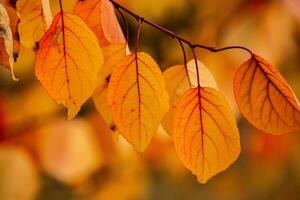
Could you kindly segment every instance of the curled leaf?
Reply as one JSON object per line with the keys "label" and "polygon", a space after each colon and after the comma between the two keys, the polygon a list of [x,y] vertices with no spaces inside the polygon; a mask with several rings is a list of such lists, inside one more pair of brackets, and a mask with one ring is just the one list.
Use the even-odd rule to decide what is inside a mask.
{"label": "curled leaf", "polygon": [[103,62],[103,56],[96,37],[94,34],[80,18],[74,15],[66,13],[58,13],[55,17],[51,26],[42,39],[40,43],[40,47],[36,59],[35,67],[36,71],[36,75],[48,93],[54,100],[68,108],[68,119],[73,118],[79,111],[83,103],[90,97],[101,80],[99,72]]}
{"label": "curled leaf", "polygon": [[235,97],[241,112],[246,119],[257,128],[268,133],[279,135],[300,130],[300,109],[298,101],[289,85],[279,72],[270,64],[265,60],[257,55],[253,55],[248,61],[241,65],[236,74],[234,80],[234,87]]}
{"label": "curled leaf", "polygon": [[[0,42],[1,46],[0,53],[0,65],[7,66],[10,68],[13,80],[18,80],[15,75],[14,70],[14,42],[13,35],[10,25],[11,27],[10,19],[9,15],[5,7],[1,2],[0,5]],[[1,48],[5,47],[5,51]]]}
{"label": "curled leaf", "polygon": [[108,101],[110,108],[111,106],[114,121],[122,135],[131,143],[138,152],[143,152],[150,142],[158,127],[163,116],[168,111],[168,95],[165,89],[165,85],[161,71],[155,61],[148,55],[144,53],[136,53],[125,57],[121,60],[115,69],[114,69],[110,80],[108,92]]}
{"label": "curled leaf", "polygon": [[196,175],[200,183],[204,183],[213,176],[224,170],[236,160],[240,152],[240,141],[238,131],[234,117],[225,99],[216,89],[199,87],[188,90],[182,98],[176,110],[174,121],[174,129],[173,138],[177,155],[186,167]]}

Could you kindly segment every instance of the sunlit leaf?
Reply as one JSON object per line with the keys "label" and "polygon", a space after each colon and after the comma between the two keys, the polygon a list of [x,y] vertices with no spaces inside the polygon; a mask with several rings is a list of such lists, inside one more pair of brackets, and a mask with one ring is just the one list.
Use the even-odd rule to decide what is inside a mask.
{"label": "sunlit leaf", "polygon": [[112,110],[114,121],[122,135],[131,143],[138,152],[142,152],[149,144],[158,127],[163,116],[168,111],[168,95],[165,89],[165,85],[161,71],[153,59],[148,55],[144,53],[138,53],[136,54],[132,54],[123,58],[119,63],[113,72],[110,81],[108,93],[108,102]]}
{"label": "sunlit leaf", "polygon": [[56,15],[51,26],[42,39],[40,43],[40,47],[37,55],[35,67],[37,77],[52,98],[63,105],[68,108],[68,119],[73,118],[78,112],[83,103],[90,97],[99,83],[100,78],[99,71],[103,63],[103,56],[96,37],[80,18],[74,15],[66,13],[60,13]]}
{"label": "sunlit leaf", "polygon": [[176,110],[174,121],[174,130],[173,137],[176,151],[183,164],[196,175],[200,183],[204,183],[213,176],[224,170],[236,160],[240,152],[240,141],[238,131],[234,117],[225,99],[216,89],[198,87],[189,90],[181,100]]}
{"label": "sunlit leaf", "polygon": [[106,46],[110,44],[121,44],[126,43],[126,41],[115,14],[113,5],[107,0],[87,0],[83,1],[78,1],[76,5],[74,10],[74,14],[82,18],[87,24],[94,32],[98,38],[101,46]]}
{"label": "sunlit leaf", "polygon": [[108,86],[110,79],[111,74],[113,69],[115,68],[118,63],[126,54],[126,47],[125,43],[120,45],[112,45],[105,47],[102,49],[104,57],[104,64],[100,71],[102,71],[100,73],[105,76],[105,80],[104,84],[100,84],[93,94],[93,100],[96,107],[98,111],[110,127],[112,131],[116,131],[117,130],[113,121],[112,117],[112,113],[110,108],[108,105],[107,100]]}
{"label": "sunlit leaf", "polygon": [[[195,60],[192,60],[187,64],[189,77],[188,77],[186,72],[185,65],[177,65],[169,68],[163,73],[166,84],[166,89],[168,93],[170,98],[169,97],[170,108],[168,112],[164,117],[162,121],[162,125],[169,134],[172,134],[174,113],[177,106],[181,97],[192,87],[197,87],[197,78],[195,64]],[[217,85],[215,79],[207,67],[199,61],[198,62],[201,86],[205,87],[209,87],[217,89]]]}
{"label": "sunlit leaf", "polygon": [[20,36],[20,40],[22,44],[23,45],[28,48],[32,48],[35,47],[36,43],[41,39],[47,28],[46,22],[44,18],[43,8],[42,7],[42,1],[40,0],[18,0],[16,6],[18,12],[19,12],[21,19],[18,29]]}
{"label": "sunlit leaf", "polygon": [[278,71],[264,59],[254,54],[250,59],[241,66],[236,73],[234,81],[234,90],[237,103],[241,112],[248,121],[256,127],[268,133],[274,134],[278,134],[278,135],[300,130],[300,109],[298,101],[289,85]]}

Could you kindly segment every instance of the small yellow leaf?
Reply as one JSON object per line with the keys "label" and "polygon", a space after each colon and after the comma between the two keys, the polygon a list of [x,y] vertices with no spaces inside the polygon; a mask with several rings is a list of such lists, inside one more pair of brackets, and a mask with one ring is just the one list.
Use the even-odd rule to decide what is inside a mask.
{"label": "small yellow leaf", "polygon": [[113,5],[107,0],[86,0],[84,1],[78,1],[74,9],[74,14],[80,17],[84,21],[86,22],[88,26],[92,29],[98,38],[101,46],[107,46],[110,44],[122,44],[126,43],[123,33],[116,16]]}
{"label": "small yellow leaf", "polygon": [[300,109],[298,101],[289,85],[279,72],[265,60],[257,55],[253,55],[249,60],[242,65],[240,67],[236,73],[234,80],[234,87],[235,97],[241,112],[248,121],[256,127],[261,130],[268,133],[278,135],[284,134],[300,130]]}
{"label": "small yellow leaf", "polygon": [[181,100],[176,110],[174,121],[174,129],[173,138],[176,152],[184,165],[196,175],[200,183],[204,183],[213,176],[229,167],[237,158],[240,152],[240,141],[238,131],[234,117],[225,99],[216,89],[199,87],[188,90]]}
{"label": "small yellow leaf", "polygon": [[168,95],[165,89],[165,85],[161,71],[155,61],[148,55],[144,53],[136,53],[125,57],[121,60],[113,72],[110,80],[108,92],[108,101],[109,105],[112,109],[113,119],[122,135],[131,143],[138,152],[143,152],[149,144],[158,127],[163,116],[168,111]]}
{"label": "small yellow leaf", "polygon": [[93,101],[98,111],[104,119],[111,129],[112,131],[116,131],[116,128],[113,121],[110,107],[108,105],[107,100],[108,86],[110,78],[112,71],[121,59],[125,57],[126,53],[126,44],[121,44],[119,45],[112,45],[105,47],[102,49],[104,57],[104,62],[103,66],[100,71],[101,74],[104,75],[106,81],[98,86],[93,95]]}
{"label": "small yellow leaf", "polygon": [[[163,74],[166,84],[166,89],[169,95],[170,108],[168,112],[164,117],[162,121],[162,125],[166,131],[171,135],[173,131],[173,123],[174,113],[177,106],[181,97],[192,87],[193,88],[197,87],[197,77],[195,65],[195,60],[191,60],[187,65],[189,77],[188,77],[186,72],[185,65],[178,65],[168,68]],[[198,61],[200,80],[200,85],[204,87],[209,87],[217,89],[217,84],[213,76],[207,67],[199,61]],[[190,85],[189,83],[190,80]]]}
{"label": "small yellow leaf", "polygon": [[80,18],[74,15],[66,13],[59,13],[55,17],[51,26],[42,39],[40,43],[40,47],[37,56],[35,65],[36,75],[48,93],[54,100],[68,108],[68,118],[71,119],[78,113],[83,103],[90,97],[101,80],[99,72],[103,62],[103,56],[96,37],[94,34]]}
{"label": "small yellow leaf", "polygon": [[44,19],[42,7],[42,1],[40,0],[18,0],[16,4],[17,11],[20,13],[21,20],[18,26],[18,32],[19,30],[21,44],[27,48],[34,48],[37,42],[41,39],[43,35],[46,31],[47,27]]}

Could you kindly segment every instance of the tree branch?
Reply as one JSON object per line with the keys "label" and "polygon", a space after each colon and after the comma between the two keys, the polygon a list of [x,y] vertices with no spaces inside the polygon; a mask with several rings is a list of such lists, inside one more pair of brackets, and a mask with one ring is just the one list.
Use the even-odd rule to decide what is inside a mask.
{"label": "tree branch", "polygon": [[253,56],[253,52],[249,49],[245,47],[241,46],[229,46],[221,48],[207,46],[194,43],[178,35],[174,32],[173,32],[150,21],[145,19],[139,15],[128,9],[120,4],[114,0],[109,0],[114,6],[116,9],[125,11],[125,12],[133,17],[138,21],[140,21],[140,20],[146,24],[147,24],[158,30],[167,34],[171,37],[180,41],[186,44],[191,47],[195,48],[199,48],[207,50],[213,52],[219,52],[232,49],[240,49],[246,51],[252,56]]}

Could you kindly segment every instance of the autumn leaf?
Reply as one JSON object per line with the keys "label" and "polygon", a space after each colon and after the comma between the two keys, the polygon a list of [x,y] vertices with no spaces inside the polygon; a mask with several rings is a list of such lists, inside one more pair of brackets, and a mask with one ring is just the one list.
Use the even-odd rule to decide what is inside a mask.
{"label": "autumn leaf", "polygon": [[[47,13],[44,13],[43,9],[43,5],[47,5],[44,0],[43,1],[39,0],[18,0],[16,4],[17,11],[18,11],[21,17],[21,20],[18,29],[20,36],[20,40],[23,46],[27,48],[34,48],[36,44],[40,40],[47,29],[47,22],[51,21],[52,16],[45,18],[45,14],[46,14],[49,13],[49,10]],[[48,11],[50,8],[51,7],[48,7]],[[50,15],[51,14],[51,10],[50,10]]]}
{"label": "autumn leaf", "polygon": [[[13,81],[14,80],[18,80],[15,75],[14,70],[14,43],[13,32],[11,28],[12,27],[14,27],[12,22],[11,24],[10,20],[9,11],[9,7],[4,5],[0,2],[0,65],[2,65],[5,67],[9,67],[11,71]],[[16,15],[16,13],[12,11],[11,12]]]}
{"label": "autumn leaf", "polygon": [[265,132],[277,135],[279,135],[300,130],[300,109],[298,101],[289,85],[278,71],[270,64],[265,60],[257,55],[254,55],[239,68],[234,79],[234,87],[235,97],[241,112],[248,121],[256,127]]}
{"label": "autumn leaf", "polygon": [[[162,124],[165,130],[171,135],[173,131],[173,120],[175,111],[180,99],[192,86],[194,88],[198,86],[197,79],[197,74],[195,66],[195,60],[191,60],[191,61],[187,63],[187,70],[185,69],[185,65],[179,65],[173,66],[167,69],[163,74],[166,84],[166,89],[168,93],[170,98],[169,97],[170,108],[169,110],[162,120]],[[198,61],[200,80],[200,85],[204,87],[209,87],[217,89],[217,84],[213,76],[209,70],[204,64],[199,61]],[[186,75],[188,71],[189,76]]]}
{"label": "autumn leaf", "polygon": [[213,176],[224,170],[236,160],[240,152],[240,141],[238,131],[234,117],[225,99],[217,90],[210,88],[197,87],[189,90],[182,98],[176,110],[174,124],[174,130],[173,137],[175,148],[179,158],[188,169],[197,176],[199,182],[204,183]]}
{"label": "autumn leaf", "polygon": [[103,56],[96,37],[94,34],[80,18],[71,14],[62,12],[56,15],[51,26],[42,39],[40,43],[40,47],[37,56],[35,65],[36,71],[36,75],[48,93],[54,100],[68,108],[68,118],[70,119],[74,117],[78,112],[83,103],[90,97],[101,80],[99,72],[103,62]]}
{"label": "autumn leaf", "polygon": [[78,1],[74,9],[74,14],[80,17],[94,32],[98,38],[101,46],[107,46],[110,44],[122,44],[126,43],[126,41],[115,14],[113,5],[107,0],[87,0],[83,1]]}
{"label": "autumn leaf", "polygon": [[126,44],[117,44],[119,45],[113,44],[115,45],[110,45],[102,49],[104,57],[104,62],[103,66],[100,71],[101,74],[105,77],[105,81],[101,84],[98,86],[93,95],[93,101],[98,111],[104,119],[111,129],[112,131],[116,131],[116,129],[115,125],[113,121],[112,114],[110,107],[109,107],[107,102],[108,86],[110,79],[111,74],[113,70],[121,59],[125,57],[126,53]]}
{"label": "autumn leaf", "polygon": [[87,179],[103,165],[102,154],[97,138],[92,126],[84,120],[78,119],[69,121],[57,120],[38,130],[36,148],[36,153],[40,162],[42,169],[57,179],[67,184],[78,185]]}
{"label": "autumn leaf", "polygon": [[150,56],[145,53],[136,53],[125,57],[121,60],[113,72],[110,80],[108,92],[108,101],[110,108],[111,106],[114,121],[122,135],[131,143],[138,152],[143,152],[150,142],[158,127],[163,116],[168,111],[168,95],[165,89],[165,85],[162,74],[157,64]]}

